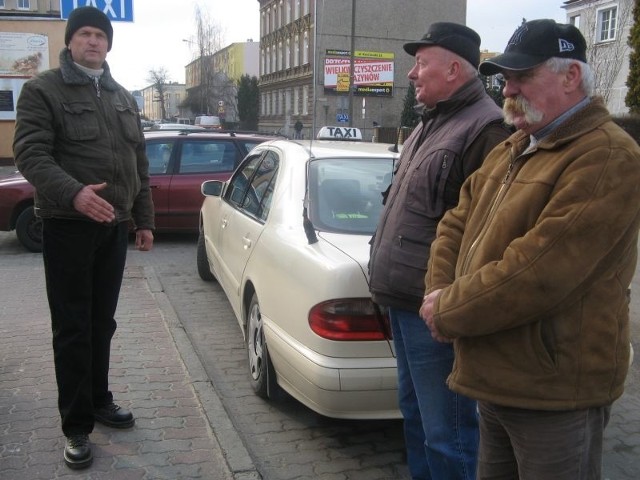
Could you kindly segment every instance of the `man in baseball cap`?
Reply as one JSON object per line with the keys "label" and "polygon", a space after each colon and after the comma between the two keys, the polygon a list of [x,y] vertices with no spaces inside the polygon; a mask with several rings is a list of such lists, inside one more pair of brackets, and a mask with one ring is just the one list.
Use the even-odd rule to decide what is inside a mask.
{"label": "man in baseball cap", "polygon": [[640,149],[635,141],[613,122],[601,97],[593,96],[593,77],[586,59],[585,40],[576,27],[542,19],[522,23],[513,34],[503,54],[482,63],[479,69],[485,75],[500,73],[504,76],[505,119],[519,130],[489,153],[480,169],[463,185],[458,206],[445,214],[432,245],[426,280],[427,292],[419,312],[436,339],[455,342],[455,361],[447,384],[454,392],[477,399],[480,416],[478,479],[592,480],[601,478],[603,438],[612,403],[622,395],[629,364],[629,290],[635,267],[640,221]]}
{"label": "man in baseball cap", "polygon": [[518,71],[530,69],[553,57],[574,59],[586,63],[586,42],[580,31],[575,26],[568,24],[559,24],[552,20],[546,19],[528,21],[519,26],[509,41],[504,53],[495,57],[486,60],[481,64],[479,69],[480,73],[487,76],[496,74],[505,69]]}

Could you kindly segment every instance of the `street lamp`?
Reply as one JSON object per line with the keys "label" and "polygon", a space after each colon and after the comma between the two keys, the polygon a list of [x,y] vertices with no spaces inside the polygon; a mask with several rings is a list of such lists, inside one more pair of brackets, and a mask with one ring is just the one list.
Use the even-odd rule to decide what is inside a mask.
{"label": "street lamp", "polygon": [[355,52],[355,24],[356,4],[356,0],[352,0],[351,30],[350,64],[350,77],[349,81],[348,104],[349,126],[353,127],[353,109],[355,85],[354,58]]}

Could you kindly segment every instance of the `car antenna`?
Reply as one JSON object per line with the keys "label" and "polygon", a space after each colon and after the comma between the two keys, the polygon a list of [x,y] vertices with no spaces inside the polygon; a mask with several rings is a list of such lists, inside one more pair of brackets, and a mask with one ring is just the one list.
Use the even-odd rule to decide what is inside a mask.
{"label": "car antenna", "polygon": [[307,238],[309,245],[316,244],[318,240],[315,229],[308,215],[309,197],[309,171],[310,163],[308,161],[306,171],[306,185],[305,196],[303,202],[303,228]]}

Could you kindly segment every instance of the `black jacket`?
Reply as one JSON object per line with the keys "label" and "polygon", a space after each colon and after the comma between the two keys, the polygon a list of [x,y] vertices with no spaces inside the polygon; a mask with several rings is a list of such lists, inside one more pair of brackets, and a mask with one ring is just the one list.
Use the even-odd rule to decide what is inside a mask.
{"label": "black jacket", "polygon": [[36,214],[41,217],[89,219],[74,209],[72,200],[85,185],[106,182],[108,187],[97,193],[115,207],[116,223],[132,219],[138,228],[154,229],[153,205],[149,189],[148,162],[145,152],[145,143],[134,98],[112,78],[107,63],[98,85],[74,64],[69,50],[65,48],[60,53],[60,68],[48,70],[26,82],[22,89],[17,105],[16,127],[13,146],[16,166],[36,190],[35,199]]}

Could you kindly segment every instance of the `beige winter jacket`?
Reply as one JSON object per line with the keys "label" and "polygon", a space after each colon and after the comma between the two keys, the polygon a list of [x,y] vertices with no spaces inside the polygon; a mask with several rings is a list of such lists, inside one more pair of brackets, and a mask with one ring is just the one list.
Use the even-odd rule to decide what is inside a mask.
{"label": "beige winter jacket", "polygon": [[455,338],[455,363],[448,382],[453,390],[470,397],[503,405],[529,409],[564,410],[609,404],[622,394],[629,361],[629,309],[628,288],[635,270],[640,219],[640,147],[621,129],[613,123],[600,98],[585,107],[539,143],[533,152],[521,156],[530,138],[520,130],[494,149],[477,172],[463,186],[458,207],[446,214],[439,226],[426,278],[428,291],[444,288],[435,306],[435,325],[444,335]]}

